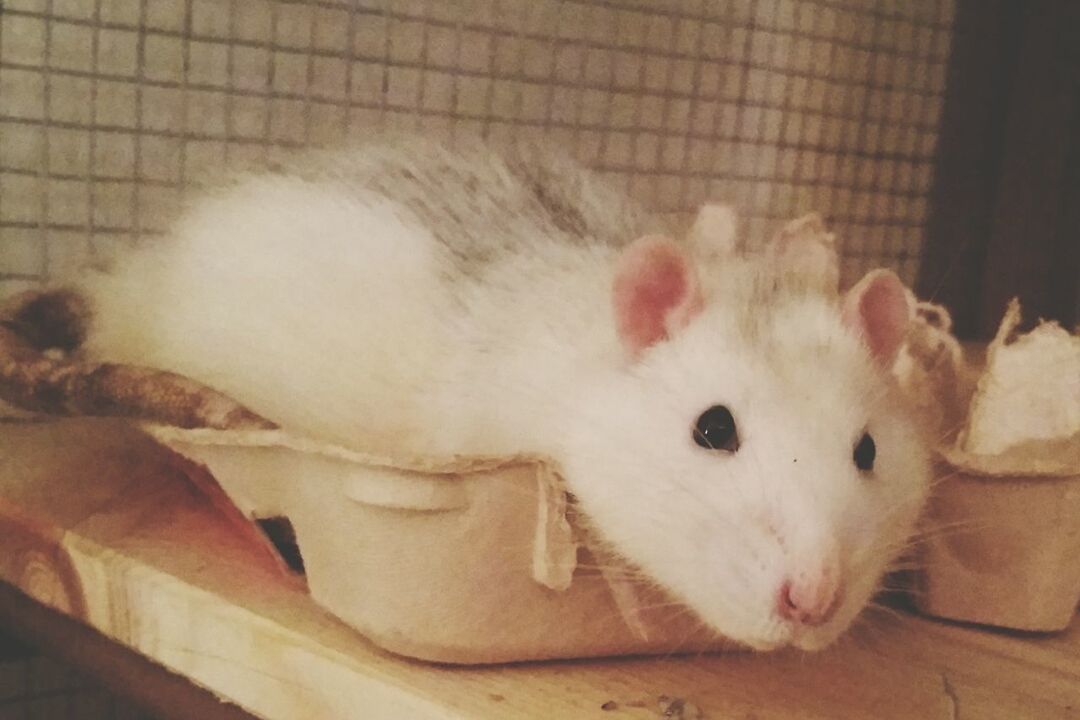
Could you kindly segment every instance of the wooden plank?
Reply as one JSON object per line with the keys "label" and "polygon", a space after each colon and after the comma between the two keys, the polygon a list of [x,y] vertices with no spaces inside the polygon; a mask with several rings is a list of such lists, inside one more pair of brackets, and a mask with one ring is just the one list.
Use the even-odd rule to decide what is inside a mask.
{"label": "wooden plank", "polygon": [[[658,718],[659,696],[683,698],[700,708],[706,718],[954,718],[958,716],[1007,719],[1073,717],[1080,704],[1080,632],[1075,625],[1063,635],[1025,637],[947,625],[905,614],[873,616],[831,650],[810,656],[794,652],[521,664],[485,667],[434,666],[385,653],[316,607],[300,586],[287,580],[254,540],[232,522],[199,480],[179,471],[172,457],[119,423],[68,421],[36,425],[7,425],[0,428],[0,577],[75,617],[101,634],[255,715],[267,718],[606,718]],[[0,592],[1,611],[14,620],[19,614],[19,602]]]}

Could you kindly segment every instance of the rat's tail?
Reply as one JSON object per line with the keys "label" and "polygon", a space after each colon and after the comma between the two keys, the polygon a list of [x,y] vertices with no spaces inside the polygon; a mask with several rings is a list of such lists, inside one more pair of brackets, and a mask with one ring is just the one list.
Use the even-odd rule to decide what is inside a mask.
{"label": "rat's tail", "polygon": [[26,345],[40,352],[53,349],[68,353],[77,350],[85,340],[91,314],[89,304],[84,296],[69,287],[42,291],[31,290],[16,295],[0,306],[0,325],[19,336]]}
{"label": "rat's tail", "polygon": [[0,399],[25,410],[67,416],[127,417],[185,427],[240,428],[273,428],[273,424],[218,392],[177,374],[133,365],[89,362],[75,355],[86,338],[92,313],[89,301],[74,289],[60,289],[26,292],[12,298],[0,308]]}

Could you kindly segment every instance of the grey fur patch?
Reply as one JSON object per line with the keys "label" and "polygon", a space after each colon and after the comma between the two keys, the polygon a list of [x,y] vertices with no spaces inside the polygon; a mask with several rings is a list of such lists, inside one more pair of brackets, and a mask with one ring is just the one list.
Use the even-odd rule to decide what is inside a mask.
{"label": "grey fur patch", "polygon": [[279,172],[318,182],[334,182],[359,192],[375,192],[404,208],[445,247],[459,277],[477,277],[492,262],[511,253],[528,252],[548,244],[625,246],[644,233],[660,230],[660,224],[622,194],[568,157],[535,144],[524,144],[512,151],[499,153],[478,140],[463,140],[454,148],[429,140],[399,138],[374,141],[350,150],[318,153],[281,166]]}

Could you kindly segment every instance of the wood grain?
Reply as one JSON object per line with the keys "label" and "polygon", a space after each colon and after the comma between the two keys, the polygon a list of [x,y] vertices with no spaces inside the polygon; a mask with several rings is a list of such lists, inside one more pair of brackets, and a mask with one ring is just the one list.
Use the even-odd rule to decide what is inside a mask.
{"label": "wood grain", "polygon": [[[1077,717],[1080,707],[1080,630],[1076,623],[1059,635],[1018,635],[949,625],[902,613],[875,613],[833,649],[813,656],[793,652],[520,664],[476,668],[439,666],[409,661],[380,650],[315,606],[304,591],[266,552],[266,548],[216,502],[213,491],[149,441],[118,422],[65,421],[58,423],[0,426],[0,544],[0,578],[19,586],[28,554],[46,558],[56,577],[23,585],[49,589],[39,596],[111,639],[255,715],[266,718],[492,718],[658,718],[660,696],[686,699],[710,719],[941,718],[1020,719]],[[0,592],[0,604],[9,615],[13,605]]]}

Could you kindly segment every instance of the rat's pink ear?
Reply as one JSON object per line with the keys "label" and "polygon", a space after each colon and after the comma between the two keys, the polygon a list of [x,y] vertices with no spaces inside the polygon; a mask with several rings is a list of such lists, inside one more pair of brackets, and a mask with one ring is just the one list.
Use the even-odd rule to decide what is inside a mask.
{"label": "rat's pink ear", "polygon": [[910,308],[904,285],[892,271],[879,269],[870,272],[848,291],[844,299],[842,312],[845,323],[858,334],[867,346],[876,362],[885,369],[890,368],[904,340],[910,319]]}
{"label": "rat's pink ear", "polygon": [[632,357],[665,338],[683,327],[702,309],[701,291],[691,263],[682,249],[671,239],[660,236],[645,236],[626,248],[619,257],[613,285],[613,300],[618,337]]}

